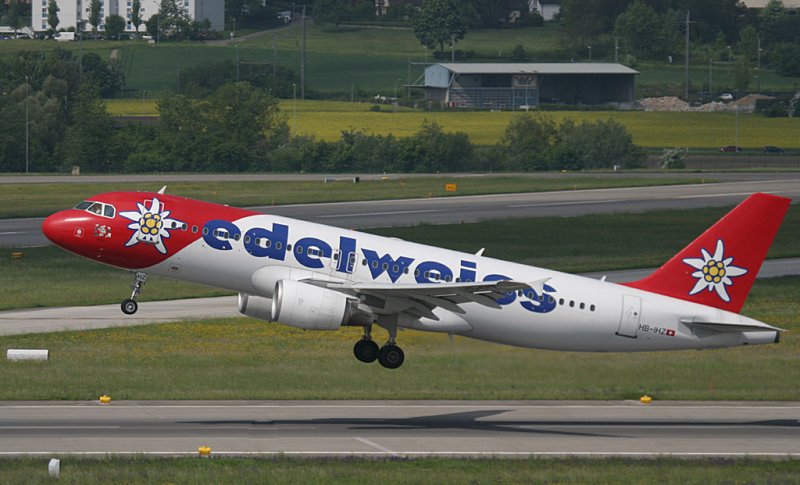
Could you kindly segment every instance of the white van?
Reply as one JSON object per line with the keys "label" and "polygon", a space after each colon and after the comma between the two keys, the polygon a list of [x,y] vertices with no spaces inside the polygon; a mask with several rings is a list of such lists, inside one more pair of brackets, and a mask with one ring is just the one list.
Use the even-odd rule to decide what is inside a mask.
{"label": "white van", "polygon": [[54,37],[55,40],[61,42],[65,42],[74,41],[75,39],[75,33],[73,32],[58,32]]}

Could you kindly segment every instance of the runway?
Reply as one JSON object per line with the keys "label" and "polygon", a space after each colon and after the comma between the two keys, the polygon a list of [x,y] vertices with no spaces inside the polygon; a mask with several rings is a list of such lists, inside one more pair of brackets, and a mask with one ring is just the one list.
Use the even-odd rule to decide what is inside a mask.
{"label": "runway", "polygon": [[[643,212],[660,209],[689,209],[735,205],[754,192],[765,192],[793,198],[796,203],[800,198],[800,174],[767,174],[776,178],[755,177],[751,180],[708,184],[547,192],[379,201],[373,201],[252,207],[257,211],[346,228],[358,229],[423,224],[441,224],[524,217],[569,216],[604,213]],[[49,244],[40,229],[43,218],[0,220],[0,247],[23,247]]]}
{"label": "runway", "polygon": [[605,402],[525,402],[349,401],[225,402],[130,402],[103,405],[88,402],[0,403],[0,456],[17,455],[121,454],[196,455],[198,446],[210,446],[214,455],[363,456],[411,457],[430,456],[485,456],[508,457],[549,456],[618,456],[741,457],[800,458],[800,403],[772,402],[656,402],[647,406],[635,401]]}
{"label": "runway", "polygon": [[[5,311],[0,312],[0,336],[5,335],[98,329],[194,319],[225,318],[242,316],[237,311],[237,296],[161,301],[141,302],[138,312],[132,316],[122,314],[118,304],[75,307],[40,308]],[[800,274],[800,258],[766,260],[759,271],[758,278],[767,278]],[[638,280],[652,273],[655,268],[588,273],[583,276],[599,279],[605,276],[610,282],[621,282]]]}

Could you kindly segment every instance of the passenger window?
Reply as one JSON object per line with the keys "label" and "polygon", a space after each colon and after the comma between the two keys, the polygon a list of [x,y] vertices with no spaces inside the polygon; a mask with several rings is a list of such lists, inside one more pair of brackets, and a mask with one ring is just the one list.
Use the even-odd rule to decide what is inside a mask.
{"label": "passenger window", "polygon": [[[279,250],[282,248],[282,244],[279,240],[278,242],[276,242],[275,247],[278,251]],[[266,246],[269,247],[269,246],[270,245]]]}
{"label": "passenger window", "polygon": [[304,249],[303,246],[298,246],[300,245],[296,246],[296,253],[298,254],[302,254]]}
{"label": "passenger window", "polygon": [[198,231],[198,227],[196,226],[192,226],[192,233],[197,233]]}
{"label": "passenger window", "polygon": [[109,205],[105,205],[103,211],[103,215],[106,217],[113,218],[115,215],[115,209],[113,206]]}
{"label": "passenger window", "polygon": [[585,309],[585,303],[580,303],[579,307],[580,307],[581,310]]}
{"label": "passenger window", "polygon": [[569,304],[569,305],[571,308],[575,306],[575,302],[574,301],[570,301]]}
{"label": "passenger window", "polygon": [[565,300],[562,298],[560,299],[559,300],[559,305],[563,306],[565,304]]}
{"label": "passenger window", "polygon": [[594,307],[596,306],[592,304],[590,307],[590,311],[594,312],[596,307]]}
{"label": "passenger window", "polygon": [[383,263],[382,268],[384,271],[388,270],[389,266],[389,264],[387,263]]}
{"label": "passenger window", "polygon": [[202,234],[205,236],[207,236],[209,232],[209,229],[206,227],[204,227],[202,231]]}
{"label": "passenger window", "polygon": [[377,269],[378,267],[378,263],[377,261],[373,261],[371,265],[373,268]]}
{"label": "passenger window", "polygon": [[249,244],[251,240],[250,236],[245,236],[244,241],[245,244]]}

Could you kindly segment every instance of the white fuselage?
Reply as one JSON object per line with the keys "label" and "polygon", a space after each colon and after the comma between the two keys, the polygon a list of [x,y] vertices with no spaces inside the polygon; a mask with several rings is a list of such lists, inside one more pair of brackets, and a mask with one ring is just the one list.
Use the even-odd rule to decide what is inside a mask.
{"label": "white fuselage", "polygon": [[493,308],[476,303],[460,304],[466,313],[460,315],[441,308],[434,309],[438,321],[426,318],[406,322],[403,326],[424,330],[445,332],[488,341],[533,348],[581,351],[641,351],[710,348],[775,342],[777,331],[700,332],[680,320],[694,318],[710,322],[759,325],[757,321],[729,312],[616,284],[470,254],[270,215],[253,215],[234,221],[211,221],[202,228],[204,236],[161,263],[145,270],[150,273],[263,297],[270,298],[273,281],[262,282],[257,275],[265,268],[291,279],[309,278],[350,282],[407,284],[505,279],[523,282],[545,281],[542,292],[515,292],[500,301],[501,309]]}

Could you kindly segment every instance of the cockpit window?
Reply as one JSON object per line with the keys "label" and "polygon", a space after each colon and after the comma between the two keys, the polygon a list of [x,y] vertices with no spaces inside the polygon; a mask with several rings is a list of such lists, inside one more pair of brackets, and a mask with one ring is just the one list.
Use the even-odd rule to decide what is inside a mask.
{"label": "cockpit window", "polygon": [[93,203],[87,210],[86,208],[87,211],[95,214],[100,215],[103,213],[103,204],[99,203]]}
{"label": "cockpit window", "polygon": [[82,201],[73,208],[77,210],[82,210],[98,215],[109,218],[114,218],[116,211],[115,207],[109,204],[105,204],[100,202],[88,201]]}

